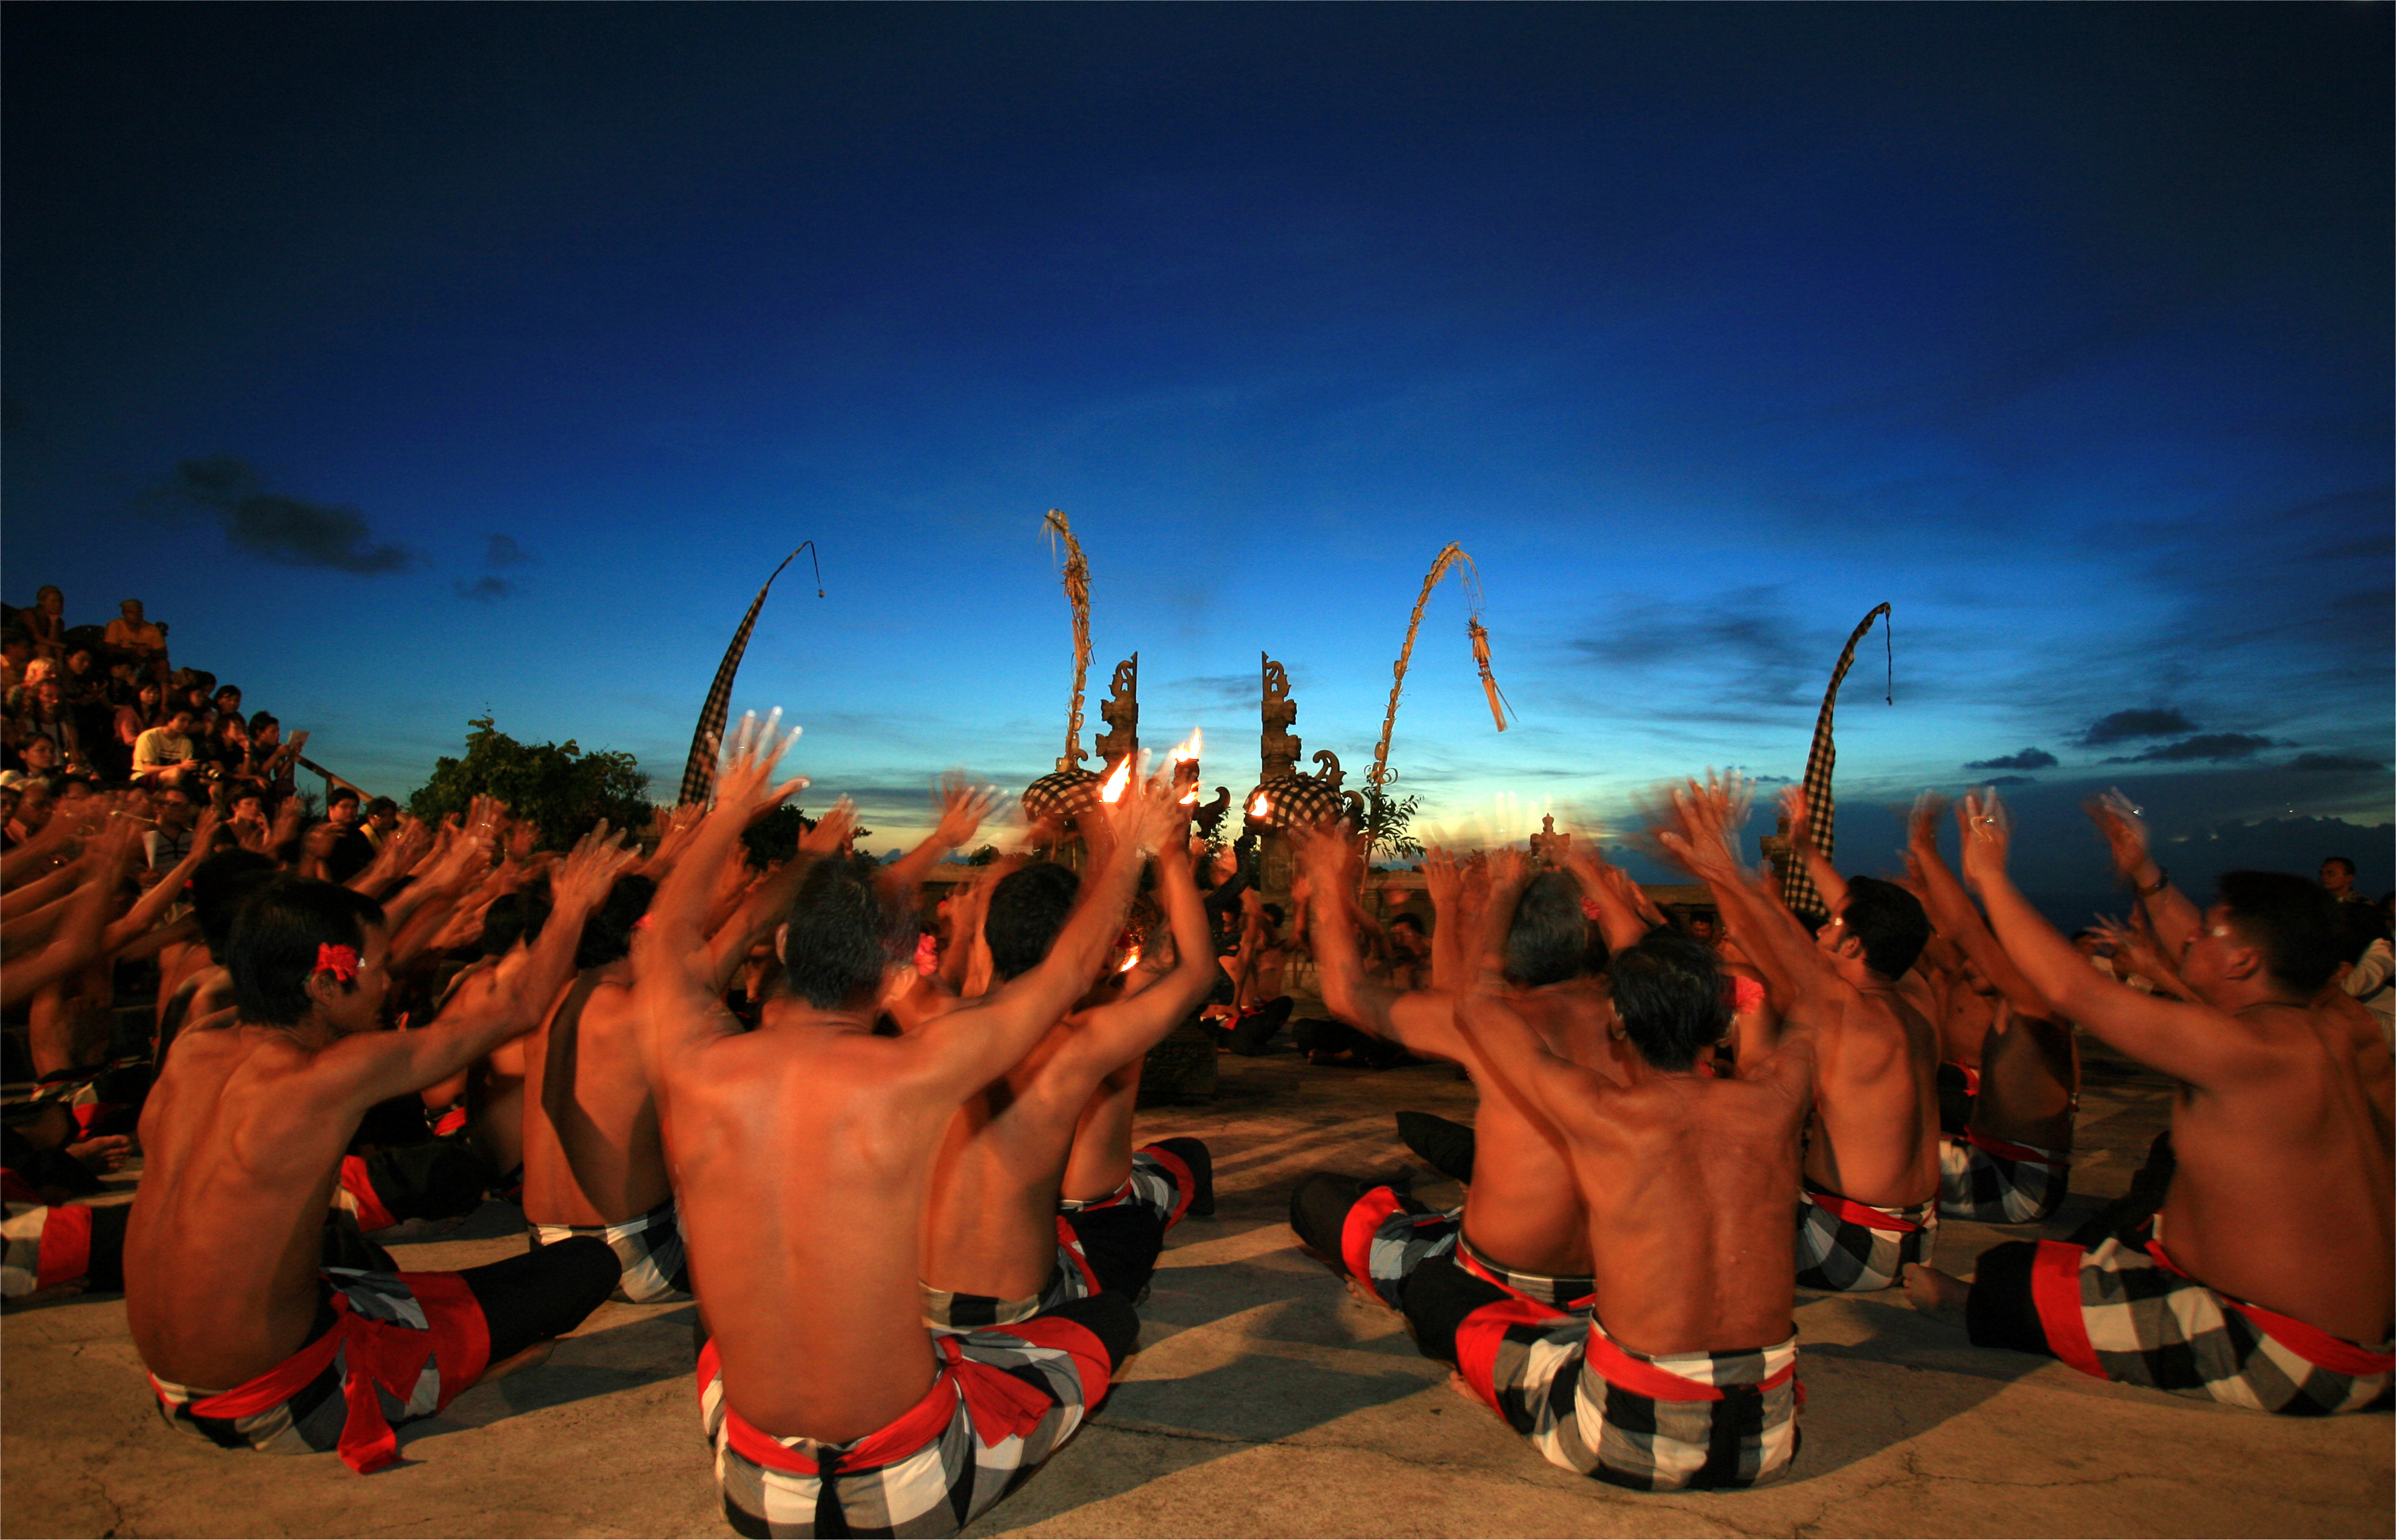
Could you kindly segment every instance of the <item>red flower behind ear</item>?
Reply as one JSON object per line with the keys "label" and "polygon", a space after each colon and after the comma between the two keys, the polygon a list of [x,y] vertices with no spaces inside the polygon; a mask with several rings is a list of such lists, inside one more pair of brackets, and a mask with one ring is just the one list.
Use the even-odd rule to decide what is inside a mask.
{"label": "red flower behind ear", "polygon": [[1579,901],[1581,910],[1587,920],[1593,922],[1599,921],[1602,917],[1602,908],[1596,900],[1584,896]]}
{"label": "red flower behind ear", "polygon": [[356,949],[345,945],[319,944],[314,972],[332,974],[339,981],[347,984],[355,982],[358,974],[359,961]]}

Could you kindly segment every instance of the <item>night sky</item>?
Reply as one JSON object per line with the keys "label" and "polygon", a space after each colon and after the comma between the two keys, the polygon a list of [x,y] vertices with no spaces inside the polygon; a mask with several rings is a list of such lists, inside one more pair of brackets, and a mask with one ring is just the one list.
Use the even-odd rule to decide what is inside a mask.
{"label": "night sky", "polygon": [[2100,847],[2072,809],[2090,788],[2119,783],[2148,806],[2177,871],[2356,856],[2370,892],[2395,886],[2396,617],[2391,617],[2391,23],[2387,5],[2304,6],[1110,7],[7,6],[5,31],[6,597],[58,582],[78,624],[141,596],[184,661],[238,684],[368,790],[406,796],[486,709],[511,735],[631,750],[670,797],[700,699],[742,608],[786,551],[817,540],[826,599],[801,560],[766,605],[735,700],[803,722],[811,803],[855,794],[883,846],[923,828],[925,782],[949,763],[1015,787],[1053,765],[1071,685],[1068,618],[1040,516],[1063,508],[1088,551],[1096,592],[1090,721],[1113,660],[1139,650],[1146,743],[1207,728],[1209,783],[1253,783],[1258,650],[1289,665],[1307,755],[1329,747],[1362,784],[1409,607],[1434,552],[1453,538],[1478,561],[1495,664],[1520,723],[1492,732],[1450,585],[1427,612],[1391,756],[1427,826],[1466,842],[1522,834],[1545,810],[1628,830],[1643,788],[1710,763],[1793,778],[1837,648],[1873,604],[1895,604],[1894,707],[1878,631],[1847,683],[1838,722],[1841,866],[1894,866],[1893,802],[1997,777],[2023,813],[2025,882],[2064,917],[2105,896]]}

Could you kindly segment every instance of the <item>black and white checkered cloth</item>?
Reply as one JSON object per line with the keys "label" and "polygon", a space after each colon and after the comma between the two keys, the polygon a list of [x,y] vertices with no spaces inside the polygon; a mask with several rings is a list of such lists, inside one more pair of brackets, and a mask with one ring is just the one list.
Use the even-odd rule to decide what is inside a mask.
{"label": "black and white checkered cloth", "polygon": [[1799,1209],[1795,1247],[1796,1281],[1803,1287],[1837,1292],[1870,1292],[1889,1288],[1900,1281],[1903,1266],[1910,1261],[1928,1265],[1934,1262],[1937,1223],[1937,1200],[1900,1208],[1867,1205],[1820,1188],[1808,1180]]}
{"label": "black and white checkered cloth", "polygon": [[[2386,1392],[2395,1361],[2386,1342],[2365,1348],[2302,1322],[2230,1299],[2150,1255],[2151,1238],[2110,1236],[2091,1249],[2058,1241],[2010,1242],[1982,1256],[1980,1277],[2003,1273],[2031,1298],[1975,1299],[1973,1309],[2020,1318],[2033,1310],[2050,1351],[2070,1365],[2095,1376],[2279,1414],[2321,1415],[2363,1410]],[[1996,1268],[1989,1258],[2025,1245],[2038,1254],[2030,1268]]]}
{"label": "black and white checkered cloth", "polygon": [[1050,1278],[1040,1293],[1029,1297],[1010,1299],[938,1290],[919,1281],[924,1322],[929,1330],[946,1333],[964,1333],[1015,1324],[1051,1311],[1066,1302],[1088,1297],[1099,1290],[1079,1240],[1071,1228],[1060,1217],[1056,1255]]}
{"label": "black and white checkered cloth", "polygon": [[744,616],[711,684],[695,733],[681,781],[678,801],[685,805],[703,805],[711,799],[715,780],[718,741],[725,722],[734,684],[752,630],[775,579],[810,541],[792,551],[766,580]]}
{"label": "black and white checkered cloth", "polygon": [[1469,1387],[1551,1464],[1610,1484],[1644,1491],[1743,1488],[1776,1480],[1787,1473],[1799,1450],[1796,1337],[1759,1350],[1645,1355],[1612,1341],[1593,1317],[1555,1315],[1522,1300],[1511,1298],[1473,1311],[1457,1330],[1459,1374]]}
{"label": "black and white checkered cloth", "polygon": [[[1833,737],[1833,713],[1839,691],[1858,646],[1877,617],[1891,614],[1891,605],[1884,602],[1868,614],[1850,636],[1838,659],[1820,709],[1803,778],[1813,844],[1826,862],[1831,858],[1834,846],[1834,805],[1831,788],[1836,751]],[[1790,859],[1782,884],[1782,896],[1790,909],[1803,919],[1827,920],[1827,906],[1799,859]]]}
{"label": "black and white checkered cloth", "polygon": [[720,1361],[712,1341],[701,1352],[699,1375],[703,1425],[716,1454],[716,1477],[729,1520],[739,1534],[765,1536],[952,1536],[1047,1460],[1105,1393],[1112,1367],[1100,1338],[1066,1320],[1045,1317],[1019,1325],[934,1339],[946,1361],[925,1400],[887,1429],[839,1445],[766,1434],[744,1423],[725,1400]]}
{"label": "black and white checkered cloth", "polygon": [[625,1223],[604,1226],[578,1226],[535,1223],[528,1226],[528,1242],[534,1250],[577,1236],[592,1237],[606,1242],[618,1256],[623,1273],[612,1298],[627,1303],[648,1304],[688,1297],[686,1255],[675,1202],[671,1197],[656,1208]]}
{"label": "black and white checkered cloth", "polygon": [[2050,1215],[2068,1193],[2070,1152],[2017,1144],[1966,1132],[1963,1135],[1942,1138],[1940,1149],[1941,1177],[1939,1210],[1951,1217],[1988,1223],[2026,1224],[2041,1222]]}

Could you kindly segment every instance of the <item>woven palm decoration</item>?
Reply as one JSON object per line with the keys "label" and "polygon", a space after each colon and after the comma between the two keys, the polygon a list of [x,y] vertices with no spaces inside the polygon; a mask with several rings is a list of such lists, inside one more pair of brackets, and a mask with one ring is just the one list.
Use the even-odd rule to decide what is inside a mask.
{"label": "woven palm decoration", "polygon": [[[1803,779],[1813,844],[1826,862],[1832,857],[1834,808],[1831,787],[1836,754],[1832,730],[1833,713],[1839,691],[1859,644],[1876,619],[1892,614],[1890,604],[1884,602],[1869,612],[1848,639],[1839,657],[1821,705]],[[1828,918],[1827,907],[1800,859],[1791,856],[1783,878],[1782,896],[1790,909],[1799,916],[1817,923]],[[1893,646],[1891,643],[1892,687],[1893,684]]]}
{"label": "woven palm decoration", "polygon": [[734,683],[752,628],[775,579],[802,551],[809,551],[819,583],[819,598],[824,596],[811,539],[792,551],[768,578],[745,614],[714,676],[701,711],[681,780],[678,802],[686,805],[702,805],[711,801],[715,782],[718,745],[726,718]]}

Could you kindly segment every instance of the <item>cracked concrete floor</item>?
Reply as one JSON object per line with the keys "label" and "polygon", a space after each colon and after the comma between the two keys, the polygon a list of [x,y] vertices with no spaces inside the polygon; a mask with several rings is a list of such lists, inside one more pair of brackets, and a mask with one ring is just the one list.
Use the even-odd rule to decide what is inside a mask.
{"label": "cracked concrete floor", "polygon": [[[967,1533],[997,1535],[2385,1535],[2392,1533],[2390,1419],[2380,1414],[2314,1422],[2275,1419],[2088,1380],[2051,1361],[1976,1348],[1889,1297],[1800,1296],[1805,1443],[1792,1480],[1749,1494],[1651,1496],[1593,1484],[1545,1466],[1484,1411],[1445,1389],[1444,1370],[1418,1358],[1394,1316],[1360,1304],[1297,1250],[1284,1222],[1286,1191],[1309,1169],[1389,1172],[1405,1161],[1388,1114],[1404,1106],[1469,1120],[1475,1094],[1441,1065],[1376,1072],[1305,1067],[1286,1055],[1224,1062],[1222,1095],[1209,1108],[1143,1113],[1142,1137],[1193,1133],[1217,1149],[1220,1212],[1178,1228],[1145,1310],[1144,1346],[1103,1412],[1045,1469]],[[358,1479],[329,1455],[290,1460],[217,1451],[163,1427],[153,1411],[116,1297],[36,1305],[0,1326],[0,1533],[8,1535],[725,1535],[695,1415],[689,1306],[605,1306],[541,1370],[466,1393],[442,1417],[401,1430],[403,1467]],[[2046,1232],[2059,1235],[2123,1187],[2167,1113],[2163,1082],[2091,1051],[2073,1197]],[[411,1268],[471,1266],[521,1247],[514,1211],[491,1203],[454,1234],[393,1246]],[[1939,1241],[1946,1266],[1965,1271],[1981,1247],[2027,1232],[1950,1223]],[[1423,1182],[1423,1198],[1452,1201],[1452,1186]]]}

